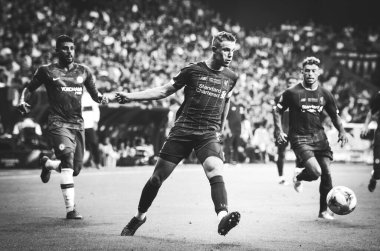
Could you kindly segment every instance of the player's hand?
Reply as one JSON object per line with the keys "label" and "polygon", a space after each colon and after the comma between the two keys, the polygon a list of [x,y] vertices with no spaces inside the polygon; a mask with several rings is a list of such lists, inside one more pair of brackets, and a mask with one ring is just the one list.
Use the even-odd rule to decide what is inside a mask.
{"label": "player's hand", "polygon": [[115,97],[118,102],[118,103],[123,104],[124,104],[131,101],[128,97],[128,93],[124,92],[116,92]]}
{"label": "player's hand", "polygon": [[341,143],[341,147],[343,147],[348,141],[348,140],[347,136],[345,132],[341,133],[339,133],[338,138],[338,143]]}
{"label": "player's hand", "polygon": [[22,114],[20,115],[25,115],[29,113],[31,109],[31,107],[28,103],[24,102],[20,102],[17,107],[16,109]]}
{"label": "player's hand", "polygon": [[100,102],[103,106],[104,105],[109,103],[109,99],[107,95],[105,94],[103,94],[100,98]]}
{"label": "player's hand", "polygon": [[361,134],[360,132],[361,137],[365,137],[368,133],[369,132],[369,128],[368,127],[364,127],[361,131]]}
{"label": "player's hand", "polygon": [[286,133],[282,132],[280,133],[279,133],[276,139],[277,143],[280,144],[284,144],[288,141],[288,137]]}

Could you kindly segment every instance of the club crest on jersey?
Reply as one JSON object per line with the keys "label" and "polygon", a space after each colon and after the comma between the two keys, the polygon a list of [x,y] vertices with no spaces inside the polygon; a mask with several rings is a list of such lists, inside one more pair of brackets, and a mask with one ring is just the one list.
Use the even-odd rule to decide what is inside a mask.
{"label": "club crest on jersey", "polygon": [[63,151],[65,149],[65,145],[61,143],[59,146],[59,150]]}
{"label": "club crest on jersey", "polygon": [[78,84],[79,82],[80,84],[84,82],[84,78],[82,76],[78,76],[76,80]]}

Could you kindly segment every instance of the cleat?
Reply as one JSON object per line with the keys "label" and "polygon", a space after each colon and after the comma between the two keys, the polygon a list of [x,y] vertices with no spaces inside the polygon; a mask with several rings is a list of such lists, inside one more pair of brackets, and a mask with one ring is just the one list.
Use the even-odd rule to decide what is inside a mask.
{"label": "cleat", "polygon": [[303,185],[301,181],[297,180],[297,175],[301,172],[297,170],[295,170],[293,180],[293,185],[295,190],[299,193],[303,191]]}
{"label": "cleat", "polygon": [[368,190],[371,192],[373,192],[375,190],[377,182],[376,179],[372,178],[374,177],[372,176],[369,182],[368,186]]}
{"label": "cleat", "polygon": [[320,218],[328,220],[334,220],[334,218],[333,213],[331,213],[327,211],[322,211],[324,212],[320,212],[318,216],[318,218]]}
{"label": "cleat", "polygon": [[224,236],[233,228],[239,223],[240,219],[240,213],[238,212],[231,212],[221,219],[221,220],[218,226],[218,232],[219,234]]}
{"label": "cleat", "polygon": [[75,210],[77,209],[72,210],[74,211],[67,212],[66,219],[70,219],[79,220],[83,218],[82,215],[78,214],[80,213]]}
{"label": "cleat", "polygon": [[121,233],[121,236],[133,236],[139,227],[146,222],[147,217],[146,217],[142,220],[137,219],[139,218],[133,217],[130,221],[124,228]]}
{"label": "cleat", "polygon": [[46,156],[42,156],[39,160],[39,164],[41,168],[41,173],[40,177],[43,183],[47,183],[48,182],[50,178],[51,170],[49,170],[46,166],[46,162],[50,159]]}

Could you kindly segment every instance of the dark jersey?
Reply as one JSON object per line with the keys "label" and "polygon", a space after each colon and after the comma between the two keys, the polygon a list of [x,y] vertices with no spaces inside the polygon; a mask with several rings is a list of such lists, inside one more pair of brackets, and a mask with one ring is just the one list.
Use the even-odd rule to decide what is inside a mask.
{"label": "dark jersey", "polygon": [[58,122],[63,123],[62,125],[66,127],[83,128],[83,123],[81,101],[84,85],[93,99],[97,100],[98,96],[98,92],[95,86],[95,81],[94,77],[88,68],[83,65],[74,63],[73,68],[68,71],[59,68],[57,64],[50,64],[39,67],[27,87],[31,92],[33,91],[43,84],[44,84],[47,92],[49,104],[49,122]]}
{"label": "dark jersey", "polygon": [[[379,91],[371,101],[370,104],[370,108],[372,115],[373,115],[379,111],[380,111],[380,93]],[[379,126],[380,124],[380,116],[379,117],[377,122]],[[380,126],[379,127],[380,129]]]}
{"label": "dark jersey", "polygon": [[188,67],[183,68],[177,76],[172,79],[176,82],[172,85],[177,89],[184,87],[184,100],[177,112],[175,124],[172,130],[179,129],[186,130],[191,132],[220,131],[221,128],[222,116],[226,101],[230,97],[230,93],[237,81],[238,77],[234,72],[227,68],[225,68],[221,71],[215,71],[211,69],[203,62],[198,63],[189,65]]}
{"label": "dark jersey", "polygon": [[335,101],[331,93],[319,85],[316,90],[306,90],[301,83],[287,89],[281,96],[277,105],[280,110],[284,111],[289,108],[289,135],[301,135],[314,134],[322,130],[323,130],[322,121],[322,113],[324,109],[331,118],[335,118],[338,114],[338,110],[336,106]]}

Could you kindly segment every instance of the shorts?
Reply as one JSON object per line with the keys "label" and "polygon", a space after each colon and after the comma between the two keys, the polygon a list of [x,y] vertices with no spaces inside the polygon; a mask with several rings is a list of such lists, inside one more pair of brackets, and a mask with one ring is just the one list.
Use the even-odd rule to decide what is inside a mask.
{"label": "shorts", "polygon": [[304,162],[313,157],[327,157],[331,160],[333,160],[333,154],[329,145],[327,137],[324,131],[320,131],[314,134],[302,135],[293,135],[289,136],[289,140],[292,148],[297,158],[303,166]]}
{"label": "shorts", "polygon": [[62,155],[69,153],[74,153],[74,164],[73,162],[74,169],[80,169],[75,171],[80,171],[83,164],[84,148],[85,138],[84,134],[84,130],[73,129],[62,127],[57,127],[56,126],[48,128],[48,133],[49,139],[54,149],[55,154],[57,159],[61,159]]}
{"label": "shorts", "polygon": [[201,134],[196,134],[193,132],[186,132],[178,130],[171,131],[168,137],[165,141],[160,151],[159,156],[163,159],[171,162],[177,164],[184,158],[186,158],[192,152],[193,148],[199,161],[202,163],[208,158],[206,157],[214,156],[220,158],[222,161],[224,158],[223,150],[218,134],[215,132],[208,132]]}

